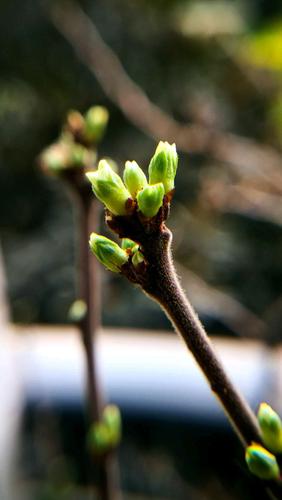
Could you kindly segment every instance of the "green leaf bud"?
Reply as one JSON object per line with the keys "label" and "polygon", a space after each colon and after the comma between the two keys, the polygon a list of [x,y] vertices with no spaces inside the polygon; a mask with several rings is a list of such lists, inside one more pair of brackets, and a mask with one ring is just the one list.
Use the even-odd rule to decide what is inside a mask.
{"label": "green leaf bud", "polygon": [[69,151],[69,145],[62,143],[57,143],[50,146],[44,150],[40,157],[40,163],[43,169],[48,171],[52,171],[54,173],[58,173],[68,167],[70,158]]}
{"label": "green leaf bud", "polygon": [[119,408],[115,405],[108,405],[104,408],[103,415],[103,420],[109,427],[120,428],[121,424],[121,416]]}
{"label": "green leaf bud", "polygon": [[122,249],[123,249],[129,253],[132,253],[138,250],[138,244],[132,240],[131,240],[127,238],[123,238],[121,244]]}
{"label": "green leaf bud", "polygon": [[94,422],[91,427],[87,437],[88,446],[93,453],[97,455],[102,455],[108,452],[112,447],[112,440],[111,431],[106,423],[102,422]]}
{"label": "green leaf bud", "polygon": [[258,419],[260,427],[262,434],[262,438],[264,443],[271,452],[275,453],[282,453],[282,423],[280,418],[278,414],[266,403],[261,403],[258,413]]}
{"label": "green leaf bud", "polygon": [[91,451],[98,455],[105,454],[118,445],[121,439],[121,432],[122,428],[120,411],[118,407],[114,405],[107,405],[104,410],[101,421],[94,422],[91,427],[89,431],[87,439],[89,448],[91,449]]}
{"label": "green leaf bud", "polygon": [[85,125],[85,121],[81,113],[76,110],[71,110],[67,115],[66,119],[65,130],[70,132],[73,137],[77,137],[76,136],[81,134],[83,130]]}
{"label": "green leaf bud", "polygon": [[87,305],[85,301],[81,299],[76,299],[71,305],[68,312],[68,319],[72,322],[76,323],[82,320],[85,316],[87,312]]}
{"label": "green leaf bud", "polygon": [[163,183],[166,194],[171,191],[174,187],[174,181],[176,173],[178,162],[178,158],[175,144],[170,145],[168,142],[163,142],[161,141],[158,145],[149,165],[149,183],[153,184],[161,182]]}
{"label": "green leaf bud", "polygon": [[144,261],[144,257],[142,253],[140,251],[136,251],[133,256],[132,258],[132,262],[134,266],[134,267],[138,267],[138,265],[142,263]]}
{"label": "green leaf bud", "polygon": [[278,479],[280,475],[279,467],[277,462],[275,456],[269,452],[264,448],[258,444],[254,443],[252,445],[247,447],[245,457],[248,467],[251,473],[260,478],[265,480]]}
{"label": "green leaf bud", "polygon": [[105,132],[107,124],[108,124],[109,116],[107,109],[101,106],[94,106],[89,109],[85,115],[84,135],[87,140],[91,142],[96,142],[94,143],[100,142]]}
{"label": "green leaf bud", "polygon": [[138,205],[139,209],[145,216],[149,218],[154,217],[158,212],[163,203],[164,191],[164,187],[162,183],[151,185],[146,186],[143,190],[138,193],[137,198]]}
{"label": "green leaf bud", "polygon": [[108,428],[110,435],[111,444],[112,446],[116,446],[120,441],[121,437],[121,415],[118,407],[114,405],[107,405],[104,410],[103,415],[103,421],[106,425]]}
{"label": "green leaf bud", "polygon": [[79,144],[74,143],[72,139],[70,139],[64,134],[63,138],[57,143],[50,146],[44,150],[40,157],[40,162],[43,169],[57,173],[67,169],[87,167],[94,163],[96,158],[96,153]]}
{"label": "green leaf bud", "polygon": [[146,177],[144,173],[137,163],[138,162],[132,161],[128,161],[125,163],[125,167],[123,175],[124,182],[132,197],[134,200],[136,197],[138,192],[144,188],[148,183]]}
{"label": "green leaf bud", "polygon": [[90,182],[91,182],[93,191],[97,198],[115,215],[124,215],[127,213],[126,204],[131,195],[124,185],[119,175],[115,173],[106,160],[101,160],[98,166],[98,170],[86,174]]}
{"label": "green leaf bud", "polygon": [[100,262],[108,269],[118,274],[122,265],[126,263],[129,257],[127,253],[122,249],[116,243],[109,239],[93,232],[90,236],[90,242],[89,240],[91,250]]}

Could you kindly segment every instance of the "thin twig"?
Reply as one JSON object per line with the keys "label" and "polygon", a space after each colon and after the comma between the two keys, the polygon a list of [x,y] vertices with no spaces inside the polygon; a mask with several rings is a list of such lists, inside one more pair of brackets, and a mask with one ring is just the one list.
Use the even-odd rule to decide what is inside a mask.
{"label": "thin twig", "polygon": [[281,194],[274,194],[244,183],[229,184],[219,179],[208,180],[207,178],[202,185],[202,189],[201,198],[205,204],[209,204],[215,209],[219,211],[226,212],[242,213],[257,219],[261,219],[282,226],[282,199]]}
{"label": "thin twig", "polygon": [[[106,220],[109,226],[121,238],[127,237],[137,242],[145,260],[136,267],[130,259],[122,266],[121,271],[130,281],[141,286],[144,292],[159,303],[178,332],[188,348],[192,353],[207,379],[212,391],[216,395],[227,415],[242,443],[244,448],[254,442],[262,443],[261,436],[256,417],[245,400],[237,390],[229,378],[192,306],[182,290],[172,261],[171,248],[172,234],[164,223],[168,215],[169,207],[169,198],[165,197],[163,205],[158,214],[152,219],[145,219],[136,211],[127,216],[115,216],[107,211]],[[270,498],[282,498],[282,481],[268,481],[262,483],[266,488]]]}
{"label": "thin twig", "polygon": [[[85,180],[84,172],[79,170],[74,172],[70,171],[67,175],[67,179],[71,187],[79,217],[79,297],[85,302],[86,308],[86,313],[82,318],[79,324],[85,356],[87,373],[89,416],[90,424],[101,420],[104,406],[104,402],[99,381],[99,375],[97,369],[97,355],[96,351],[97,343],[97,331],[100,324],[100,297],[99,274],[97,263],[90,256],[88,241],[89,235],[98,225],[98,214],[99,210],[97,201],[93,197],[89,184]],[[97,487],[99,500],[118,500],[119,495],[116,458],[113,451],[107,455],[101,457],[93,460],[93,467],[97,471],[98,479]]]}

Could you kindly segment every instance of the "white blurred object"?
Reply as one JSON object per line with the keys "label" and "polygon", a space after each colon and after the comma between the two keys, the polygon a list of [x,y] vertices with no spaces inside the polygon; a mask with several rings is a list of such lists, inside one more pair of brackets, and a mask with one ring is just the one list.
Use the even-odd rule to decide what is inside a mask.
{"label": "white blurred object", "polygon": [[[216,399],[212,394],[204,377],[191,355],[177,336],[169,333],[160,333],[131,330],[106,329],[101,331],[98,337],[98,346],[99,374],[109,400],[118,404],[126,413],[170,418],[194,419],[208,423],[226,423],[226,418]],[[21,327],[23,379],[25,397],[30,404],[43,403],[62,405],[81,405],[83,396],[84,382],[84,360],[78,333],[74,328],[38,327],[26,328],[27,336]],[[277,369],[272,352],[262,342],[215,338],[213,343],[231,378],[237,385],[254,409],[262,400],[276,398],[275,375]]]}
{"label": "white blurred object", "polygon": [[0,500],[11,500],[14,498],[13,493],[13,472],[15,469],[14,464],[16,453],[18,432],[21,419],[22,405],[21,378],[19,369],[20,365],[18,357],[19,353],[18,346],[18,340],[11,332],[8,325],[9,315],[9,311],[5,296],[6,286],[2,256],[0,250],[0,381],[1,379],[0,388]]}
{"label": "white blurred object", "polygon": [[242,10],[242,4],[237,3],[224,0],[198,0],[188,4],[187,6],[181,6],[176,15],[176,25],[180,32],[184,35],[192,37],[201,37],[206,38],[214,36],[231,35],[237,35],[246,31],[246,24],[244,19],[241,14]]}
{"label": "white blurred object", "polygon": [[0,463],[0,496],[1,500],[10,500],[14,498],[12,493],[13,487],[16,454],[19,428],[21,419],[23,404],[21,385],[20,365],[18,345],[17,339],[9,333],[8,327],[4,330],[2,326],[0,334],[1,338],[0,345],[0,378],[1,382],[0,387]]}

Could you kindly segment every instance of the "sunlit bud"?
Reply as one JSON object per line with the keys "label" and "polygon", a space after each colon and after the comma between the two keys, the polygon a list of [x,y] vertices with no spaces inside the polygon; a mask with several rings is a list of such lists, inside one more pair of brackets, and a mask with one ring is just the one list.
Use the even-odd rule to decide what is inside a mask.
{"label": "sunlit bud", "polygon": [[109,239],[95,233],[91,233],[89,243],[92,251],[99,261],[108,269],[114,272],[119,273],[122,265],[126,263],[129,257],[125,250],[119,247],[116,243]]}
{"label": "sunlit bud", "polygon": [[75,110],[71,110],[67,115],[66,120],[66,130],[67,130],[72,133],[71,134],[75,136],[81,133],[85,125],[85,121],[81,113]]}
{"label": "sunlit bud", "polygon": [[121,244],[122,249],[123,249],[129,253],[132,253],[138,250],[138,244],[132,240],[131,240],[127,238],[123,238]]}
{"label": "sunlit bud", "polygon": [[87,312],[87,306],[85,301],[81,299],[77,299],[79,300],[76,300],[72,303],[68,312],[68,319],[73,322],[78,322],[82,320],[85,316]]}
{"label": "sunlit bud", "polygon": [[85,115],[85,119],[84,134],[87,140],[92,142],[92,141],[96,143],[100,141],[104,135],[107,124],[108,124],[109,116],[107,109],[101,106],[94,106],[89,109]]}
{"label": "sunlit bud", "polygon": [[164,192],[164,187],[162,183],[158,183],[158,184],[146,186],[143,190],[138,193],[137,198],[138,205],[139,209],[145,217],[151,218],[157,214],[163,202]]}
{"label": "sunlit bud", "polygon": [[87,437],[88,445],[90,449],[94,454],[101,455],[107,453],[112,447],[112,440],[111,431],[105,422],[94,422],[91,427]]}
{"label": "sunlit bud", "polygon": [[91,182],[93,191],[98,199],[115,215],[124,215],[127,213],[126,206],[127,201],[131,196],[129,192],[124,185],[119,175],[115,173],[106,160],[101,160],[98,166],[98,170],[86,174],[90,182]]}
{"label": "sunlit bud", "polygon": [[258,413],[258,419],[260,427],[262,434],[262,438],[264,443],[272,452],[277,453],[282,453],[282,424],[281,420],[279,416],[269,405],[265,403],[261,403]]}
{"label": "sunlit bud", "polygon": [[144,173],[137,163],[138,162],[132,161],[128,161],[125,163],[125,167],[123,175],[124,182],[127,188],[131,194],[132,198],[136,198],[138,192],[144,188],[148,184],[146,177]]}
{"label": "sunlit bud", "polygon": [[253,443],[251,446],[247,447],[245,457],[248,467],[252,474],[262,479],[268,480],[275,479],[279,478],[280,473],[278,464],[274,455],[269,452],[264,448],[258,444]]}
{"label": "sunlit bud", "polygon": [[62,143],[58,143],[50,146],[44,150],[40,157],[40,162],[43,168],[43,169],[53,171],[54,173],[58,173],[64,169],[68,167],[70,157],[69,152],[69,148],[67,144]]}
{"label": "sunlit bud", "polygon": [[120,441],[121,437],[121,415],[118,407],[114,405],[107,405],[104,410],[103,415],[103,421],[106,425],[107,426],[110,433],[110,437],[111,443],[112,446],[116,446]]}
{"label": "sunlit bud", "polygon": [[43,168],[54,173],[59,173],[64,170],[71,168],[83,167],[87,167],[91,165],[95,162],[96,154],[83,146],[75,143],[71,140],[63,140],[50,146],[45,150],[43,152],[40,157],[40,162]]}
{"label": "sunlit bud", "polygon": [[174,187],[174,181],[176,173],[178,162],[178,158],[175,144],[170,145],[168,142],[163,142],[161,141],[158,145],[149,165],[149,183],[152,184],[162,182],[166,193],[170,192]]}
{"label": "sunlit bud", "polygon": [[108,452],[119,444],[121,437],[122,428],[120,411],[118,407],[114,405],[107,405],[104,410],[101,421],[93,423],[88,434],[88,445],[92,452],[99,455],[104,454]]}
{"label": "sunlit bud", "polygon": [[136,251],[133,256],[132,258],[132,262],[134,266],[134,267],[138,267],[138,265],[142,263],[144,260],[143,254],[139,251]]}

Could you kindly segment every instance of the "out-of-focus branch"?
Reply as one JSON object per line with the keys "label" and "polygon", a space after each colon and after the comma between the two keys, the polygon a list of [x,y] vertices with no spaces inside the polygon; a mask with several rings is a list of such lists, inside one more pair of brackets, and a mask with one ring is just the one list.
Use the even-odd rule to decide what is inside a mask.
{"label": "out-of-focus branch", "polygon": [[204,135],[201,127],[191,125],[187,126],[177,122],[149,100],[143,91],[127,74],[118,58],[111,48],[104,42],[93,22],[80,8],[74,1],[63,4],[55,5],[50,12],[51,19],[58,30],[69,42],[76,52],[79,58],[98,80],[105,93],[121,110],[132,123],[146,134],[156,139],[164,138],[172,143],[177,138],[178,147],[184,151],[202,150],[210,135],[210,130],[206,130]]}
{"label": "out-of-focus branch", "polygon": [[245,214],[254,218],[259,219],[266,220],[278,225],[282,225],[282,199],[281,195],[274,193],[265,191],[244,183],[229,184],[222,180],[218,179],[204,179],[202,186],[202,191],[201,198],[204,204],[209,204],[214,209],[223,212],[232,212]]}
{"label": "out-of-focus branch", "polygon": [[267,339],[267,326],[265,322],[259,318],[252,312],[233,297],[224,292],[213,287],[207,283],[199,276],[176,261],[176,269],[182,277],[182,285],[184,289],[188,291],[192,301],[198,311],[218,316],[225,323],[227,327],[231,328],[236,335],[243,337]]}
{"label": "out-of-focus branch", "polygon": [[[5,276],[3,259],[2,255],[1,246],[0,247],[0,325],[6,325],[9,320],[9,309],[8,304],[6,298],[6,280]],[[1,245],[1,240],[0,243]]]}
{"label": "out-of-focus branch", "polygon": [[170,142],[176,142],[178,148],[184,152],[203,153],[208,154],[219,161],[227,163],[237,170],[242,168],[241,175],[258,175],[263,178],[265,182],[281,193],[282,189],[282,157],[280,153],[270,146],[258,144],[254,141],[197,124],[183,124],[175,120],[150,101],[143,91],[127,74],[113,50],[103,41],[93,22],[80,8],[75,2],[61,2],[53,7],[50,12],[50,18],[58,30],[71,44],[80,59],[96,77],[108,98],[116,104],[127,118],[147,135],[157,140],[164,139]]}

